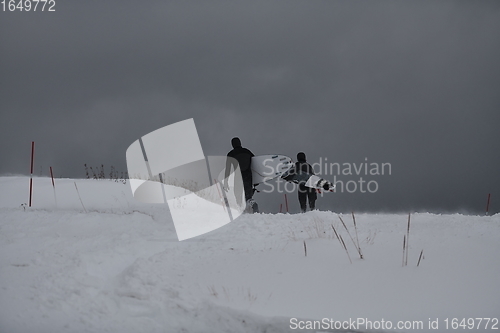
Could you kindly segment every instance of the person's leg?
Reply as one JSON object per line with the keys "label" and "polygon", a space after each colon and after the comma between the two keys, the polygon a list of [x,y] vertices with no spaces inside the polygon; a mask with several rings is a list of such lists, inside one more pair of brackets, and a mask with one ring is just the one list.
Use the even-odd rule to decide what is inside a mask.
{"label": "person's leg", "polygon": [[309,189],[308,193],[308,197],[309,205],[310,209],[313,210],[315,209],[315,202],[317,198],[317,194],[315,189]]}
{"label": "person's leg", "polygon": [[257,203],[253,199],[253,195],[254,193],[252,176],[251,172],[247,172],[249,173],[242,173],[243,183],[244,185],[245,199],[247,207],[247,212],[252,213],[258,213],[259,211]]}
{"label": "person's leg", "polygon": [[298,198],[301,209],[302,212],[306,212],[307,206],[306,202],[307,200],[307,194],[299,185],[298,194]]}
{"label": "person's leg", "polygon": [[252,198],[253,196],[253,191],[252,176],[251,172],[247,173],[242,173],[243,182],[244,186],[245,198],[246,201]]}

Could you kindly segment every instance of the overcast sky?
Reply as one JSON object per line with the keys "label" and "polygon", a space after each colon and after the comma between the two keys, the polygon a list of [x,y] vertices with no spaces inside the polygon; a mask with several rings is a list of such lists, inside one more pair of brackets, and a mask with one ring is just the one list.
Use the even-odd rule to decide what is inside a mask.
{"label": "overcast sky", "polygon": [[[297,152],[304,150],[311,164],[327,160],[327,164],[391,163],[391,175],[324,175],[344,182],[377,181],[377,193],[330,193],[318,199],[318,208],[339,211],[415,211],[484,213],[488,193],[492,194],[491,211],[500,212],[500,1],[91,1],[56,1],[55,12],[0,12],[0,174],[29,174],[30,142],[36,141],[36,174],[47,175],[51,165],[57,177],[85,178],[84,164],[126,171],[125,150],[139,137],[159,128],[189,118],[194,118],[205,155],[227,155],[232,136],[240,136],[243,145],[257,154],[285,153],[295,159]],[[255,197],[265,211],[277,211],[284,194],[257,193]],[[291,207],[298,211],[298,203],[295,193],[288,195]]]}

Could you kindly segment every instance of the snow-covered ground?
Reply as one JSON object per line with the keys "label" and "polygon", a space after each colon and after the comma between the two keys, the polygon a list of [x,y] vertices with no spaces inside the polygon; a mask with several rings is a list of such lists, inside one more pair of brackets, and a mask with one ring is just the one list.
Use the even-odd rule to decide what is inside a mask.
{"label": "snow-covered ground", "polygon": [[[179,242],[166,205],[145,205],[133,199],[128,185],[111,181],[57,179],[55,192],[49,178],[34,178],[33,208],[27,207],[29,177],[1,177],[0,182],[0,333],[33,332],[294,332],[334,331],[334,326],[343,326],[342,332],[371,331],[362,321],[369,321],[377,331],[430,332],[445,331],[447,319],[450,331],[468,331],[471,326],[452,329],[452,324],[474,324],[474,332],[497,332],[492,327],[500,328],[498,321],[490,320],[486,330],[486,318],[500,318],[500,215],[491,216],[439,215],[424,213],[412,213],[409,241],[408,265],[403,268],[403,238],[406,233],[408,216],[399,214],[356,214],[358,238],[364,259],[360,259],[352,240],[336,213],[319,211],[302,214],[263,214],[245,215],[217,230],[199,237]],[[356,242],[356,234],[351,215],[342,215],[343,219]],[[334,233],[332,225],[345,241],[352,263]],[[416,267],[422,249],[424,256]],[[398,324],[410,329],[398,329]],[[297,327],[311,327],[303,331]]]}

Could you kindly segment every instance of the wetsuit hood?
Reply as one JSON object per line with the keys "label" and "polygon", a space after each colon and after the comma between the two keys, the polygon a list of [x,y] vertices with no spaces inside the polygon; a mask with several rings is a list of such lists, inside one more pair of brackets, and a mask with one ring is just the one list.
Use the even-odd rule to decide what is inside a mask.
{"label": "wetsuit hood", "polygon": [[306,157],[305,153],[301,152],[300,151],[297,155],[297,160],[300,162],[306,162]]}
{"label": "wetsuit hood", "polygon": [[241,147],[241,142],[239,138],[238,137],[234,137],[231,141],[232,147],[235,148]]}

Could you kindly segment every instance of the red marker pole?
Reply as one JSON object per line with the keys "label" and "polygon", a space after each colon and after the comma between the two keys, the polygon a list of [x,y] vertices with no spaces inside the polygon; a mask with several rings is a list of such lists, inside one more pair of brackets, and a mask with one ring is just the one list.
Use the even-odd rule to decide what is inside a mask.
{"label": "red marker pole", "polygon": [[35,142],[32,142],[31,145],[31,159],[30,178],[30,190],[29,203],[29,207],[33,206],[32,205],[33,184],[32,175],[33,175],[34,167],[34,156]]}
{"label": "red marker pole", "polygon": [[488,196],[486,210],[486,215],[489,215],[489,209],[490,201],[491,193],[489,193]]}

